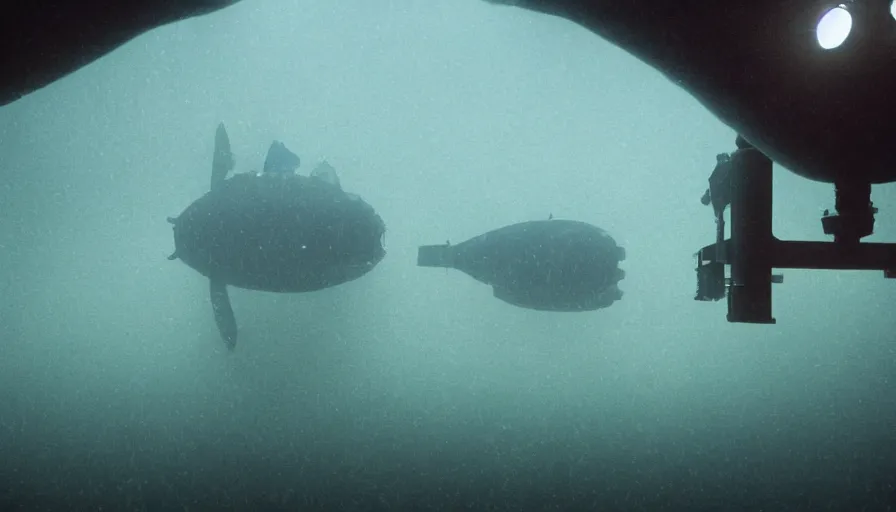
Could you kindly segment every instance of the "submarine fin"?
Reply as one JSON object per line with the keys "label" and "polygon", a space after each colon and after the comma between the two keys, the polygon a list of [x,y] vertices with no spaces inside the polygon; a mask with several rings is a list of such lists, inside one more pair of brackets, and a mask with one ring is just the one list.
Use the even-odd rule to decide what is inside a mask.
{"label": "submarine fin", "polygon": [[217,128],[215,139],[215,147],[213,156],[212,171],[210,189],[213,190],[225,181],[227,175],[234,167],[234,159],[231,150],[229,138],[222,121]]}
{"label": "submarine fin", "polygon": [[418,249],[418,256],[417,265],[423,267],[431,267],[454,268],[455,261],[455,252],[452,246],[447,244],[443,245],[438,245],[420,246]]}
{"label": "submarine fin", "polygon": [[210,280],[210,296],[216,323],[221,336],[226,345],[229,350],[234,350],[237,339],[237,329],[236,320],[234,315],[225,283],[221,281]]}
{"label": "submarine fin", "polygon": [[313,178],[319,179],[336,187],[342,190],[340,180],[336,172],[334,167],[325,160],[323,160],[312,170],[309,176]]}
{"label": "submarine fin", "polygon": [[265,161],[263,172],[268,173],[293,174],[300,165],[300,158],[295,154],[285,147],[283,143],[278,141],[274,141],[269,148]]}

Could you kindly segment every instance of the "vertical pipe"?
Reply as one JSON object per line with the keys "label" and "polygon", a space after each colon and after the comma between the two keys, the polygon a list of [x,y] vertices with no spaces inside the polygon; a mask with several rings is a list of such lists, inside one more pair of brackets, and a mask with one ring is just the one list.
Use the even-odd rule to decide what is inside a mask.
{"label": "vertical pipe", "polygon": [[728,296],[728,322],[775,324],[772,314],[772,254],[774,247],[772,232],[772,160],[754,148],[738,149],[732,156],[731,185],[731,253],[727,255],[731,264],[731,285]]}

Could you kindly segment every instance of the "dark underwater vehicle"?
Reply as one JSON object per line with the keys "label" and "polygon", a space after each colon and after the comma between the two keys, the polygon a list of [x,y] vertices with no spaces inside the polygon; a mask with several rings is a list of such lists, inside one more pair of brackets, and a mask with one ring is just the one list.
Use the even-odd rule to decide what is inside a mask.
{"label": "dark underwater vehicle", "polygon": [[175,251],[168,259],[179,259],[209,279],[211,299],[217,326],[228,348],[234,349],[237,338],[237,328],[227,291],[228,285],[251,290],[286,293],[308,292],[328,288],[360,278],[372,270],[386,256],[383,246],[384,222],[371,206],[356,195],[347,193],[324,174],[307,177],[294,173],[300,160],[279,142],[272,143],[262,173],[244,173],[226,177],[234,165],[227,134],[222,123],[217,130],[210,191],[195,201],[177,217],[168,219],[173,226]]}
{"label": "dark underwater vehicle", "polygon": [[459,244],[421,246],[418,251],[418,266],[451,268],[462,271],[478,281],[492,286],[496,298],[519,307],[544,311],[590,311],[608,307],[623,296],[617,284],[625,275],[617,264],[625,258],[625,252],[605,231],[587,223],[569,220],[546,220],[525,222],[504,227],[478,236]]}

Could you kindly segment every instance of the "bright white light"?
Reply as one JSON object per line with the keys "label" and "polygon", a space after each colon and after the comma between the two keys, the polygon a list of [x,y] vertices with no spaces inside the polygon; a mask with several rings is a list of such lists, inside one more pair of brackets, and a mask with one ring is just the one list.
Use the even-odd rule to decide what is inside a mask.
{"label": "bright white light", "polygon": [[890,11],[891,15],[895,20],[896,18],[896,0],[894,0],[891,2]]}
{"label": "bright white light", "polygon": [[[852,18],[848,11],[842,5],[828,11],[820,20],[816,29],[816,34],[819,45],[824,49],[833,49],[839,47],[846,39],[850,33],[852,26]],[[893,4],[891,4],[891,10],[893,10]]]}

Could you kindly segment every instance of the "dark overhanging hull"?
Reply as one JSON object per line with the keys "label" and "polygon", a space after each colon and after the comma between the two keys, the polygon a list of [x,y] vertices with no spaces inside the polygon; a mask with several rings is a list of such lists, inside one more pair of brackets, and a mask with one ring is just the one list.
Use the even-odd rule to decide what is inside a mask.
{"label": "dark overhanging hull", "polygon": [[896,153],[892,149],[891,134],[896,131],[896,32],[896,24],[889,12],[889,0],[848,2],[854,20],[852,34],[841,47],[829,52],[820,48],[815,38],[816,23],[827,10],[844,2],[829,0],[626,0],[488,0],[492,3],[512,5],[563,17],[589,29],[654,68],[695,97],[701,104],[770,158],[802,177],[821,182],[883,183],[896,181]]}
{"label": "dark overhanging hull", "polygon": [[0,107],[46,86],[95,61],[148,30],[177,21],[210,13],[234,4],[240,0],[97,0],[63,1],[32,0],[27,2],[8,2],[0,19],[0,46],[4,54],[0,66],[3,71],[0,81]]}

